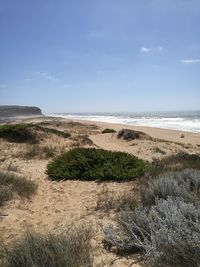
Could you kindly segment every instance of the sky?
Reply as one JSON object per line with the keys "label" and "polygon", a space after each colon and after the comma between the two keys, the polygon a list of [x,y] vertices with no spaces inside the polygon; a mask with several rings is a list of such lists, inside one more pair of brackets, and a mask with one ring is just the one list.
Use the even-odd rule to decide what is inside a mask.
{"label": "sky", "polygon": [[28,0],[0,0],[0,105],[14,104],[40,106],[45,113],[62,112],[124,112],[147,111],[190,110],[200,110],[200,0]]}

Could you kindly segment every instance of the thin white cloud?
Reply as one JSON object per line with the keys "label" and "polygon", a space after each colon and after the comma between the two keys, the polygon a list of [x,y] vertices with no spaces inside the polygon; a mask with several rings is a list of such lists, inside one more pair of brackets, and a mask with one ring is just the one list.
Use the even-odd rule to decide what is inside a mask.
{"label": "thin white cloud", "polygon": [[200,59],[186,59],[184,60],[180,60],[181,63],[186,64],[191,64],[200,63]]}
{"label": "thin white cloud", "polygon": [[156,46],[158,47],[151,48],[145,47],[141,47],[140,50],[142,53],[159,52],[161,52],[165,49],[161,46]]}
{"label": "thin white cloud", "polygon": [[152,49],[150,48],[145,47],[141,47],[140,51],[143,53],[148,53],[152,51]]}

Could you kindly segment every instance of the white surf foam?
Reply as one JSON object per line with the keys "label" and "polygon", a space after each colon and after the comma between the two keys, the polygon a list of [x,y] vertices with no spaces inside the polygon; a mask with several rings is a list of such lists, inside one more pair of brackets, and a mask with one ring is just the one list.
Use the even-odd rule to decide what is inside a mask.
{"label": "white surf foam", "polygon": [[160,128],[176,130],[200,133],[200,119],[196,118],[170,117],[162,117],[158,116],[152,117],[145,116],[137,117],[125,115],[109,115],[79,114],[50,114],[48,115],[62,117],[64,118],[71,119],[85,120],[92,121],[104,122],[130,125],[137,126],[146,126]]}

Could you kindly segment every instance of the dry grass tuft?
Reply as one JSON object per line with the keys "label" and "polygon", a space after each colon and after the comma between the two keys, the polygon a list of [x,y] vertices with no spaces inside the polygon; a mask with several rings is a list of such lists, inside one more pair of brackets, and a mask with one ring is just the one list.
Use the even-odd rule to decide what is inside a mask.
{"label": "dry grass tuft", "polygon": [[82,225],[78,227],[68,228],[65,232],[58,234],[40,234],[35,232],[27,233],[21,238],[12,243],[9,247],[3,247],[2,252],[2,257],[0,258],[1,266],[4,267],[40,267],[44,266],[53,267],[93,267],[93,257],[91,247],[91,240],[93,233],[92,227]]}
{"label": "dry grass tuft", "polygon": [[0,200],[0,205],[2,205],[8,200],[12,198],[13,193],[17,193],[20,197],[30,198],[36,191],[37,189],[37,185],[32,181],[30,181],[22,177],[10,172],[6,172],[0,171],[0,196],[1,202]]}

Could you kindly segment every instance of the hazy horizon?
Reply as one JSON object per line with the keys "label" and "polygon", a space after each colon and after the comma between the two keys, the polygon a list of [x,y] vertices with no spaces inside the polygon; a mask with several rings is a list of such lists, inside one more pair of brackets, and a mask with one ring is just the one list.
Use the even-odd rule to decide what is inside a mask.
{"label": "hazy horizon", "polygon": [[68,113],[137,112],[192,111],[200,110],[200,28],[200,0],[156,0],[142,1],[102,0],[68,1],[60,0],[59,3],[52,0],[47,1],[3,0],[0,7],[0,28],[1,32],[0,53],[0,105],[31,105],[40,107],[45,113]]}

